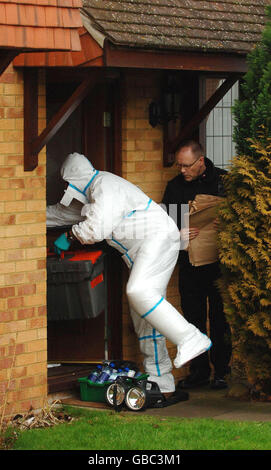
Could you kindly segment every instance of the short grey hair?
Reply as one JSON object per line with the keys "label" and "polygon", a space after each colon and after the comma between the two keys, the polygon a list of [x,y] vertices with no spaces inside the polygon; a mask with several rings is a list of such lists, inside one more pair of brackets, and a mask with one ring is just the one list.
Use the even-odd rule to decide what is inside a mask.
{"label": "short grey hair", "polygon": [[175,154],[179,153],[180,150],[186,147],[190,148],[192,152],[195,156],[199,157],[202,155],[204,155],[204,153],[202,145],[198,142],[192,139],[189,139],[182,141],[178,146],[175,152]]}

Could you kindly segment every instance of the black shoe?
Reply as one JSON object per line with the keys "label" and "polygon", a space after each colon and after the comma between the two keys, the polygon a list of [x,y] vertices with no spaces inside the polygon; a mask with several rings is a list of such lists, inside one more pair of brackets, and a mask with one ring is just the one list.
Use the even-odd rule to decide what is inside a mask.
{"label": "black shoe", "polygon": [[213,381],[212,380],[210,385],[211,389],[219,390],[222,389],[226,389],[228,386],[226,380],[225,381],[224,377],[215,377]]}
{"label": "black shoe", "polygon": [[188,392],[183,391],[177,388],[173,394],[170,397],[166,398],[164,397],[162,401],[155,406],[155,407],[160,408],[170,406],[178,403],[182,401],[186,401],[189,400],[189,396]]}
{"label": "black shoe", "polygon": [[177,387],[179,389],[188,389],[197,387],[203,385],[209,384],[209,376],[204,376],[198,372],[193,372],[195,373],[192,373],[184,379],[179,381]]}
{"label": "black shoe", "polygon": [[186,401],[190,398],[188,392],[176,389],[174,393],[171,396],[167,397],[163,394],[161,394],[161,399],[158,399],[156,403],[149,405],[150,408],[162,408],[170,406],[178,403],[182,401]]}

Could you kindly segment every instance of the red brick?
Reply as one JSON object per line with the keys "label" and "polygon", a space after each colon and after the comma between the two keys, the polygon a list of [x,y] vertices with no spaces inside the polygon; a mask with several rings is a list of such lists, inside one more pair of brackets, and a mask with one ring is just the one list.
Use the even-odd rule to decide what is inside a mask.
{"label": "red brick", "polygon": [[31,187],[44,187],[44,186],[46,182],[45,183],[45,178],[41,177],[34,177],[36,178],[31,178],[29,179],[29,183]]}
{"label": "red brick", "polygon": [[38,269],[45,269],[46,267],[46,260],[38,260],[38,261],[37,265]]}
{"label": "red brick", "polygon": [[41,398],[34,399],[30,399],[20,402],[20,409],[19,407],[20,412],[27,412],[41,408],[43,408],[44,404],[44,398],[46,397],[39,397]]}
{"label": "red brick", "polygon": [[15,298],[8,299],[8,308],[16,308],[24,306],[24,298],[22,297],[13,297]]}
{"label": "red brick", "polygon": [[34,238],[23,238],[19,240],[18,244],[20,248],[28,248],[35,247],[36,245],[36,239]]}
{"label": "red brick", "polygon": [[23,273],[14,273],[10,274],[6,274],[6,280],[8,284],[19,284],[25,281],[25,274]]}
{"label": "red brick", "polygon": [[15,169],[12,167],[1,167],[1,177],[14,177],[15,175]]}
{"label": "red brick", "polygon": [[35,385],[46,385],[47,383],[47,375],[42,375],[38,376],[35,376]]}
{"label": "red brick", "polygon": [[8,386],[8,381],[0,383],[0,394],[5,394],[7,390]]}
{"label": "red brick", "polygon": [[38,307],[38,315],[41,316],[46,316],[47,314],[47,307],[45,306],[40,306],[42,307]]}
{"label": "red brick", "polygon": [[18,407],[18,400],[14,401],[9,399],[8,402],[5,403],[5,415],[8,416],[13,416],[16,414],[16,410],[17,412],[21,411]]}
{"label": "red brick", "polygon": [[9,356],[13,357],[15,350],[15,354],[21,354],[25,352],[25,345],[23,344],[16,344],[16,346],[9,346],[8,353]]}
{"label": "red brick", "polygon": [[11,165],[21,165],[23,162],[23,156],[17,156],[13,155],[15,156],[8,156],[8,164]]}
{"label": "red brick", "polygon": [[3,287],[5,288],[0,288],[0,298],[2,298],[13,297],[15,294],[15,288],[13,287]]}
{"label": "red brick", "polygon": [[46,271],[44,270],[42,271],[36,271],[31,273],[27,273],[26,278],[31,282],[38,282],[46,280]]}
{"label": "red brick", "polygon": [[9,182],[9,187],[12,188],[25,188],[25,183],[23,179],[17,178],[15,179],[10,179]]}
{"label": "red brick", "polygon": [[18,287],[18,295],[22,296],[23,295],[28,295],[35,294],[36,292],[36,285],[34,284],[27,284]]}
{"label": "red brick", "polygon": [[37,328],[41,328],[45,326],[46,326],[46,318],[40,317],[42,318],[36,318],[30,319],[30,326],[29,324],[30,329]]}
{"label": "red brick", "polygon": [[14,367],[12,373],[12,374],[14,378],[18,378],[26,376],[27,372],[27,368],[25,367]]}
{"label": "red brick", "polygon": [[0,218],[0,223],[3,225],[11,225],[15,224],[15,215],[2,215]]}
{"label": "red brick", "polygon": [[35,315],[35,311],[34,307],[30,307],[32,308],[27,308],[19,310],[18,311],[18,318],[19,320],[34,317]]}
{"label": "red brick", "polygon": [[23,260],[25,256],[25,254],[24,250],[9,250],[6,255],[7,259],[5,260],[10,261],[16,261]]}
{"label": "red brick", "polygon": [[14,312],[7,311],[5,312],[0,312],[0,322],[6,322],[15,320],[14,316],[15,318]]}
{"label": "red brick", "polygon": [[13,359],[11,358],[5,358],[1,360],[0,361],[0,369],[10,369],[12,367],[13,363]]}
{"label": "red brick", "polygon": [[20,386],[23,388],[29,387],[29,388],[34,386],[35,385],[34,381],[34,377],[26,377],[28,378],[21,379],[20,382]]}
{"label": "red brick", "polygon": [[6,117],[7,118],[22,118],[23,116],[23,109],[21,108],[7,108]]}

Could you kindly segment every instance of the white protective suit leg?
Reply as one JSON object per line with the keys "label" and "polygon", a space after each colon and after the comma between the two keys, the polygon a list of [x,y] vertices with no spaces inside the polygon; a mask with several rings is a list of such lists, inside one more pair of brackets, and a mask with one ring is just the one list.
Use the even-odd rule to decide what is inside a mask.
{"label": "white protective suit leg", "polygon": [[193,358],[201,354],[210,348],[211,342],[207,336],[202,334],[195,326],[191,324],[163,297],[177,260],[178,254],[170,245],[169,240],[156,238],[155,240],[145,240],[138,252],[127,284],[127,296],[131,307],[142,319],[146,319],[151,326],[170,341],[177,346],[177,355],[174,361],[175,368],[179,368]]}
{"label": "white protective suit leg", "polygon": [[172,363],[167,350],[166,342],[166,338],[162,335],[145,320],[140,317],[131,307],[130,312],[136,334],[137,334],[139,342],[140,350],[144,358],[143,363],[145,372],[149,375],[148,380],[152,381],[157,383],[162,393],[169,393],[175,391],[175,383],[173,374],[171,373],[172,369]]}

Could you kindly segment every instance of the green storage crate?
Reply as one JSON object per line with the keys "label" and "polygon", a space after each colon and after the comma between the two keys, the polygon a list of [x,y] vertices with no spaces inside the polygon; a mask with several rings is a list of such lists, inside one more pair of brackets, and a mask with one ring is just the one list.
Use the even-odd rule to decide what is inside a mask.
{"label": "green storage crate", "polygon": [[[82,377],[84,378],[79,378],[78,381],[80,385],[80,396],[82,401],[88,401],[93,402],[106,403],[105,393],[106,391],[107,386],[111,384],[113,382],[105,382],[101,384],[97,384],[90,381],[87,377]],[[148,375],[146,374],[142,374],[141,376],[136,379],[136,380],[140,380],[147,379]]]}
{"label": "green storage crate", "polygon": [[78,381],[80,384],[80,396],[82,401],[89,401],[93,402],[106,403],[105,393],[107,386],[112,382],[105,382],[101,384],[97,384],[90,381],[87,377],[82,377],[84,378],[79,378]]}

